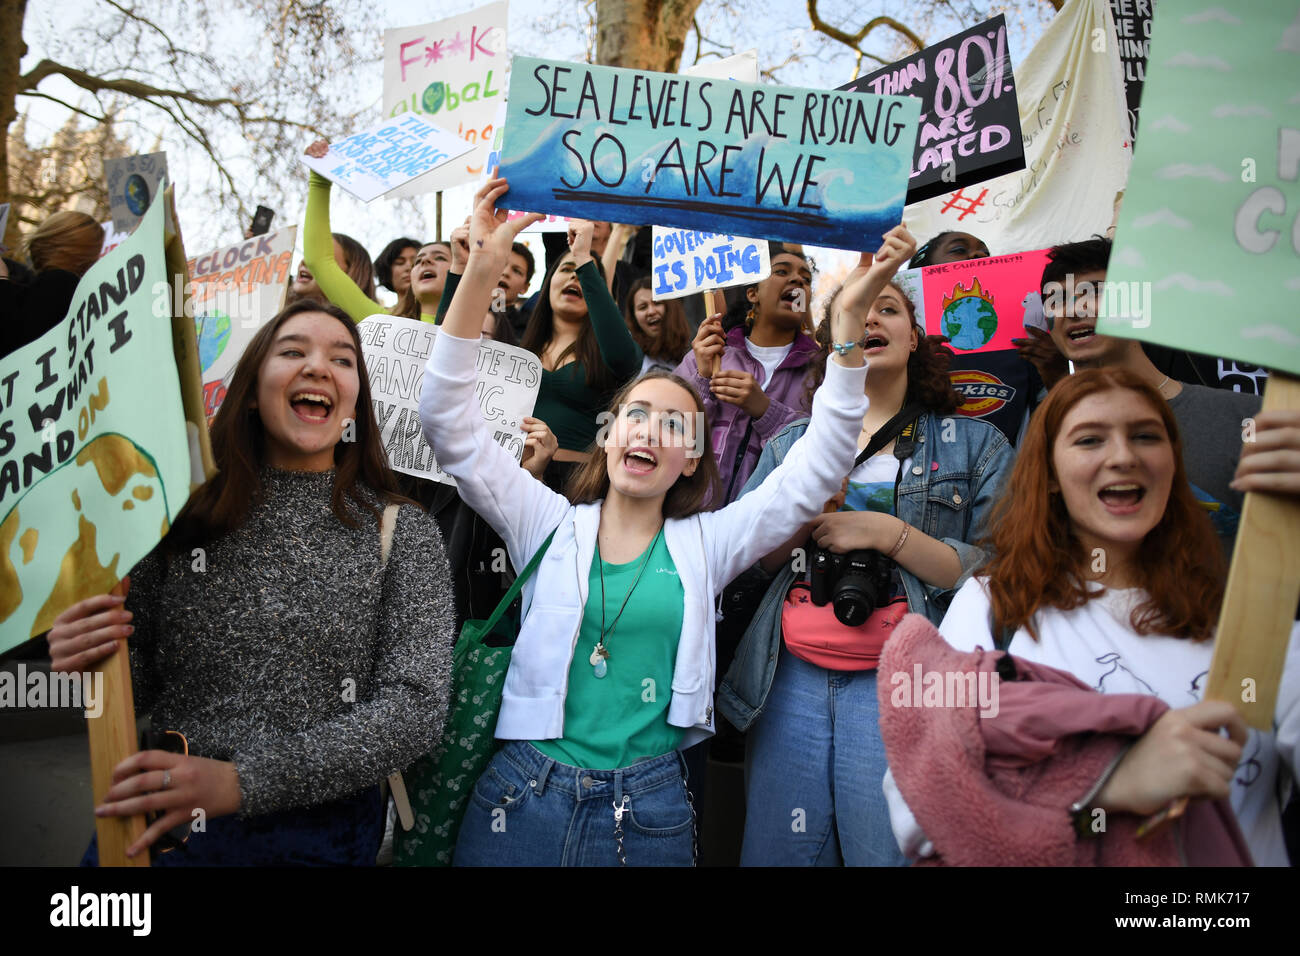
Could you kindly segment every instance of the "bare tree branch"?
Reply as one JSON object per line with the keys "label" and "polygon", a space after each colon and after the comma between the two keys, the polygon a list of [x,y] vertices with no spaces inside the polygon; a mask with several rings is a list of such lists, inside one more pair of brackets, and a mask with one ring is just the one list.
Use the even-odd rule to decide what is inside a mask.
{"label": "bare tree branch", "polygon": [[100,115],[96,115],[78,107],[68,103],[63,100],[51,95],[37,91],[30,90],[21,92],[16,95],[31,97],[37,97],[49,100],[73,112],[84,116],[96,122],[105,122],[107,117]]}
{"label": "bare tree branch", "polygon": [[881,27],[888,27],[908,39],[918,51],[924,48],[925,42],[908,27],[891,17],[882,15],[874,17],[866,23],[854,34],[850,34],[823,21],[818,14],[818,0],[807,0],[807,9],[811,25],[813,29],[867,56],[885,62],[861,49],[861,44],[872,32]]}

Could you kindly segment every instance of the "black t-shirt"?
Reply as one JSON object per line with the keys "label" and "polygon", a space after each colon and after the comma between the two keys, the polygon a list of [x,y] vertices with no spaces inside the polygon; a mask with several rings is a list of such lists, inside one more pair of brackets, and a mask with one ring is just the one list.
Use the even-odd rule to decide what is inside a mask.
{"label": "black t-shirt", "polygon": [[958,410],[959,414],[986,420],[998,427],[1012,445],[1016,444],[1024,421],[1036,406],[1042,383],[1035,367],[1013,350],[957,353],[950,363],[949,376],[957,390],[966,396],[966,401]]}

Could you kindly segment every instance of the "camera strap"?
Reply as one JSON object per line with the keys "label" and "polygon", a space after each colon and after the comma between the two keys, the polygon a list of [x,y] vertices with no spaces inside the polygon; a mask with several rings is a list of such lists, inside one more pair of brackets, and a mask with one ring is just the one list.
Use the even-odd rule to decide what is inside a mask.
{"label": "camera strap", "polygon": [[893,453],[900,463],[912,455],[915,443],[914,439],[917,422],[926,409],[921,402],[911,402],[903,408],[874,433],[868,444],[855,459],[854,468],[859,466],[891,441],[899,437]]}

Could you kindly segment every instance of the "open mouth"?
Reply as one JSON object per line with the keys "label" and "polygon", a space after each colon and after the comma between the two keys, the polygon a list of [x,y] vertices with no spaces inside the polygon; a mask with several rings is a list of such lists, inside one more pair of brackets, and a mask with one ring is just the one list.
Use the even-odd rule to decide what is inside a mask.
{"label": "open mouth", "polygon": [[324,393],[312,391],[301,391],[293,394],[290,400],[290,404],[299,418],[307,422],[319,423],[328,420],[333,406],[333,401]]}
{"label": "open mouth", "polygon": [[1067,337],[1073,342],[1081,342],[1089,340],[1095,336],[1095,326],[1080,326],[1069,331]]}
{"label": "open mouth", "polygon": [[298,282],[309,282],[313,281],[313,276],[304,266],[297,271],[296,277]]}
{"label": "open mouth", "polygon": [[643,448],[638,448],[627,451],[623,458],[623,462],[625,469],[634,474],[646,474],[652,472],[657,466],[657,459],[652,452]]}
{"label": "open mouth", "polygon": [[437,272],[432,269],[424,269],[419,272],[417,278],[420,281],[425,281],[437,279]]}
{"label": "open mouth", "polygon": [[871,335],[866,338],[862,346],[865,351],[869,352],[885,348],[889,344],[887,339],[877,335]]}
{"label": "open mouth", "polygon": [[791,306],[791,308],[797,308],[799,301],[804,294],[803,290],[801,286],[795,286],[784,291],[780,297],[780,301]]}
{"label": "open mouth", "polygon": [[1116,483],[1105,487],[1098,493],[1098,497],[1108,509],[1114,513],[1129,513],[1136,510],[1145,496],[1146,488],[1136,483]]}
{"label": "open mouth", "polygon": [[579,285],[566,285],[561,291],[561,297],[579,301],[583,299],[583,294]]}

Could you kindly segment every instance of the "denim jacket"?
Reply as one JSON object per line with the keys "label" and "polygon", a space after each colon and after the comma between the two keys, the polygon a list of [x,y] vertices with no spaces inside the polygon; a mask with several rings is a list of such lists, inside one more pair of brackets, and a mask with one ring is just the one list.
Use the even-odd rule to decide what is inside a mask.
{"label": "denim jacket", "polygon": [[[992,507],[1010,473],[1015,453],[1000,430],[986,422],[957,415],[940,418],[928,412],[919,417],[913,460],[899,481],[895,513],[914,528],[953,547],[961,562],[962,576],[950,590],[929,585],[899,566],[910,612],[923,614],[937,627],[954,595],[984,560],[985,553],[969,542],[980,540],[989,530]],[[746,730],[763,709],[774,678],[782,637],[782,607],[786,594],[798,576],[790,562],[775,575],[761,599],[753,619],[718,690],[717,708],[737,729]],[[769,442],[741,495],[761,483],[808,426],[806,420],[789,425]],[[763,575],[756,566],[745,574]]]}

